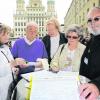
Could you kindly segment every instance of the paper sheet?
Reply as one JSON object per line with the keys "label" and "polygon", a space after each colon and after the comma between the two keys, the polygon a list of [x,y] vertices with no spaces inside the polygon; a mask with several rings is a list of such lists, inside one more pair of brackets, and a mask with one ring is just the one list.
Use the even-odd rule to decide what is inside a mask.
{"label": "paper sheet", "polygon": [[58,73],[57,74],[46,71],[39,71],[41,72],[37,72],[33,73],[33,80],[32,89],[31,93],[30,100],[79,100],[79,95],[78,91],[77,78],[78,73],[67,72],[63,71]]}

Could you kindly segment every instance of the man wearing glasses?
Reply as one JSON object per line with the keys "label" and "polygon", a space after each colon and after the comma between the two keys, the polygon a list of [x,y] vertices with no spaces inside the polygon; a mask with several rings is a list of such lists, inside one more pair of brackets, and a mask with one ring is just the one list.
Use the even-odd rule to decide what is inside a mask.
{"label": "man wearing glasses", "polygon": [[81,98],[83,98],[87,100],[97,100],[97,99],[100,94],[100,9],[99,7],[96,7],[92,8],[89,12],[87,18],[89,19],[87,20],[88,28],[89,32],[92,33],[92,36],[88,44],[87,45],[87,46],[81,60],[80,71],[80,75],[84,76],[89,79],[92,80],[88,83],[87,83],[80,85],[80,94]]}

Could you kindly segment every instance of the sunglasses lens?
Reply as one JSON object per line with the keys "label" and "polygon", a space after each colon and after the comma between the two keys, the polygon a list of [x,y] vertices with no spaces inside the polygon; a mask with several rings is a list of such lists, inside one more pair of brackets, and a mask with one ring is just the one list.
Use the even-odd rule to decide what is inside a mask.
{"label": "sunglasses lens", "polygon": [[100,18],[94,18],[94,21],[99,21],[100,19]]}
{"label": "sunglasses lens", "polygon": [[90,19],[88,19],[87,23],[91,23],[93,21]]}
{"label": "sunglasses lens", "polygon": [[79,37],[75,36],[67,36],[67,38],[72,39],[70,38],[74,39],[77,39]]}
{"label": "sunglasses lens", "polygon": [[98,22],[100,19],[99,17],[95,17],[94,19],[88,19],[87,23],[92,23],[94,20],[94,22]]}
{"label": "sunglasses lens", "polygon": [[73,36],[73,39],[77,39],[79,37]]}
{"label": "sunglasses lens", "polygon": [[71,38],[71,36],[67,36],[67,38]]}

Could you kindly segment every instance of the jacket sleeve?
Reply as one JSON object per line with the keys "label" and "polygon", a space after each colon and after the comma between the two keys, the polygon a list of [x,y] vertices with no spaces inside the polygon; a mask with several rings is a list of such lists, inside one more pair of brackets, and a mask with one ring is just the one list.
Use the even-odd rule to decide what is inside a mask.
{"label": "jacket sleeve", "polygon": [[100,76],[95,79],[90,81],[90,83],[92,83],[96,85],[100,92]]}

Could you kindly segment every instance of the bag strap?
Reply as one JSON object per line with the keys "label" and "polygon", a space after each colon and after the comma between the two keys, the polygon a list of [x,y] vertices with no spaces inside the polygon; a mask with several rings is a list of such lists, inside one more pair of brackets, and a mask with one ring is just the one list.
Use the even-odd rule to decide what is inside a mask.
{"label": "bag strap", "polygon": [[61,49],[60,54],[60,56],[62,52],[65,46],[65,45],[64,43]]}
{"label": "bag strap", "polygon": [[[6,55],[2,50],[1,52],[5,57],[7,60],[9,64],[10,62],[10,61]],[[15,81],[13,71],[11,70],[12,71],[12,75],[13,81]]]}

